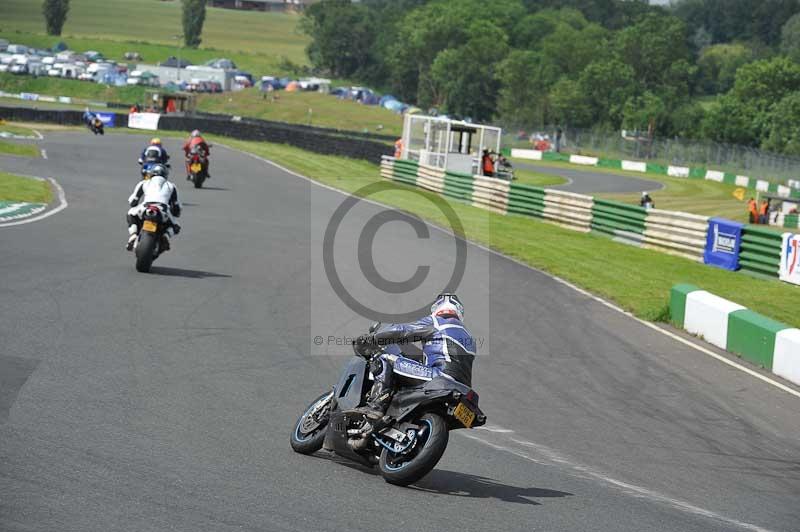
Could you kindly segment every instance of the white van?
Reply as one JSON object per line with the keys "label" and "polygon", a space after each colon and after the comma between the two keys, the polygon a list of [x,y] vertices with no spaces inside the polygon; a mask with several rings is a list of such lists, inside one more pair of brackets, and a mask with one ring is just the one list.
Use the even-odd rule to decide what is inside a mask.
{"label": "white van", "polygon": [[28,51],[28,47],[23,45],[15,44],[9,44],[6,49],[7,52],[13,54],[26,54]]}

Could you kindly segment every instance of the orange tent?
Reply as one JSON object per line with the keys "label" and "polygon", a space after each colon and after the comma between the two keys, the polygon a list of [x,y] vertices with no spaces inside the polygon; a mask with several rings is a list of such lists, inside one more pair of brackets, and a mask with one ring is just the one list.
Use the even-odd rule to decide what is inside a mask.
{"label": "orange tent", "polygon": [[300,87],[299,83],[295,81],[292,81],[286,85],[285,89],[288,93],[289,92],[299,91],[301,87]]}

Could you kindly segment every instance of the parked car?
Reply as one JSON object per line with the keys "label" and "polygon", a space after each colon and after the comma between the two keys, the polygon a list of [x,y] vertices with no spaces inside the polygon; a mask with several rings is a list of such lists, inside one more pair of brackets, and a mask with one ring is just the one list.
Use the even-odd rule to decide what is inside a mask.
{"label": "parked car", "polygon": [[28,67],[27,63],[13,63],[8,70],[9,73],[16,74],[28,74]]}
{"label": "parked car", "polygon": [[7,52],[13,54],[28,54],[28,47],[23,45],[15,44],[9,44],[6,49]]}
{"label": "parked car", "polygon": [[8,48],[9,44],[10,44],[8,40],[4,39],[0,39],[0,51],[4,51]]}

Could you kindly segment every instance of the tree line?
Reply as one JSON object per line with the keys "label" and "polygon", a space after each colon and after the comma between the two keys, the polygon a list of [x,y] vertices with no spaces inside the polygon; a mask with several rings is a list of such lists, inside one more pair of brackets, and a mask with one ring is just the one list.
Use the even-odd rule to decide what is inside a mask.
{"label": "tree line", "polygon": [[679,0],[668,7],[650,5],[646,0],[401,0],[323,0],[306,9],[300,28],[312,38],[307,50],[312,67],[318,72],[366,83],[426,109],[482,121],[498,121],[508,126],[533,127],[552,124],[610,130],[626,129],[652,132],[657,135],[731,142],[800,155],[800,3],[795,0]]}

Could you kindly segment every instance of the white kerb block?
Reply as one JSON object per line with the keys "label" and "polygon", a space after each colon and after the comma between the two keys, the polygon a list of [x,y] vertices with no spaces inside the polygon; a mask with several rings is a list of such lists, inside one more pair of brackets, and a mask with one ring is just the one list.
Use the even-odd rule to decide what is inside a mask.
{"label": "white kerb block", "polygon": [[767,192],[769,187],[769,182],[764,180],[757,180],[756,185],[756,190],[763,192]]}
{"label": "white kerb block", "polygon": [[705,177],[706,180],[711,180],[713,181],[722,182],[724,178],[724,173],[720,171],[708,170],[707,171]]}
{"label": "white kerb block", "polygon": [[740,187],[745,187],[745,188],[749,186],[749,178],[750,177],[746,176],[737,175],[735,180],[735,184]]}
{"label": "white kerb block", "polygon": [[570,163],[583,165],[596,166],[598,162],[598,158],[594,157],[575,155],[571,155],[569,161]]}
{"label": "white kerb block", "polygon": [[800,329],[786,329],[777,333],[775,342],[772,371],[777,375],[782,377],[796,384],[800,384]]}
{"label": "white kerb block", "polygon": [[621,160],[621,168],[626,171],[645,172],[647,171],[646,162],[635,161]]}
{"label": "white kerb block", "polygon": [[520,149],[512,148],[511,153],[511,158],[517,158],[535,160],[542,160],[542,152],[538,150],[524,149]]}
{"label": "white kerb block", "polygon": [[742,305],[729,301],[706,291],[699,290],[687,294],[684,327],[690,333],[702,336],[708,342],[723,349],[727,348],[728,316],[731,312],[744,309]]}
{"label": "white kerb block", "polygon": [[667,172],[669,176],[686,178],[689,177],[690,169],[691,168],[678,166],[673,166],[669,165]]}

